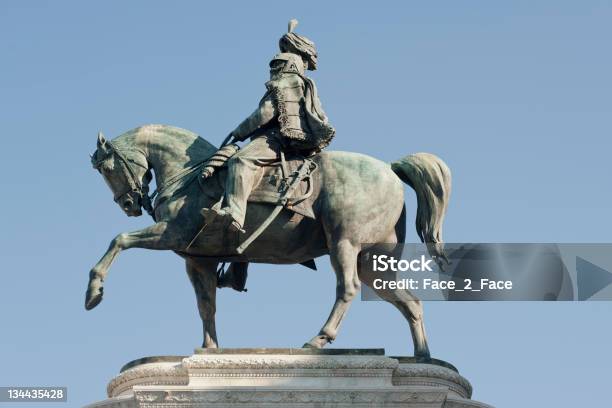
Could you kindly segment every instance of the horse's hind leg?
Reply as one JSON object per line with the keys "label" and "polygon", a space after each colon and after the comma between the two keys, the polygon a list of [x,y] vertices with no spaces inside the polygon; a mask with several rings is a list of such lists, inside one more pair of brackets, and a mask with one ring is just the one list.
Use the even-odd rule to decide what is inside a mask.
{"label": "horse's hind leg", "polygon": [[416,357],[426,360],[430,358],[430,354],[423,322],[423,309],[422,302],[408,290],[375,289],[373,283],[376,278],[382,277],[361,269],[359,276],[362,282],[374,290],[378,296],[394,305],[399,310],[409,323],[414,345],[414,352]]}
{"label": "horse's hind leg", "polygon": [[217,339],[215,323],[216,301],[217,271],[216,271],[218,263],[213,261],[193,259],[186,259],[186,266],[187,273],[195,291],[199,313],[203,324],[203,348],[217,348],[218,344]]}
{"label": "horse's hind leg", "polygon": [[356,294],[360,288],[360,284],[357,273],[357,259],[359,248],[347,239],[341,239],[330,251],[330,259],[337,278],[336,293],[336,298],[331,312],[325,324],[317,336],[313,337],[304,347],[308,347],[321,348],[336,338],[338,329]]}

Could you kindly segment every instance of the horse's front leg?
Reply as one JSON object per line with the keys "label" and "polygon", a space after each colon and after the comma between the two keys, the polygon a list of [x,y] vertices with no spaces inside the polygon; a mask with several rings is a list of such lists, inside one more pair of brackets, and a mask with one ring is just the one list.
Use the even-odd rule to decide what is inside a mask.
{"label": "horse's front leg", "polygon": [[203,324],[203,348],[218,348],[215,322],[217,279],[217,270],[218,262],[204,259],[187,258],[186,263],[186,270],[195,291],[199,313]]}
{"label": "horse's front leg", "polygon": [[132,232],[119,234],[112,240],[108,249],[98,263],[94,266],[90,272],[89,284],[86,294],[85,309],[90,310],[96,306],[101,302],[103,295],[103,283],[111,265],[119,253],[123,250],[134,248],[138,248],[162,250],[170,250],[175,248],[171,239],[165,237],[165,233],[167,228],[167,223],[161,222],[146,228]]}

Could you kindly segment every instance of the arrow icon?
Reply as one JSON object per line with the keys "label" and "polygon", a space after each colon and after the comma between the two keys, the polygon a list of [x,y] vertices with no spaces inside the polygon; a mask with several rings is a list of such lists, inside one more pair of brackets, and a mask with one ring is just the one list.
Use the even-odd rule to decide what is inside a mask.
{"label": "arrow icon", "polygon": [[612,273],[576,255],[576,269],[577,275],[578,297],[580,301],[586,300],[605,288],[612,283]]}

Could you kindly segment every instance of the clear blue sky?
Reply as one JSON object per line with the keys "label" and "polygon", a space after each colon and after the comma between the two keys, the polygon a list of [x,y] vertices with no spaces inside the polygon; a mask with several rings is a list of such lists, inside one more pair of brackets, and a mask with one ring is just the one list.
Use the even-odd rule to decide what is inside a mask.
{"label": "clear blue sky", "polygon": [[[318,43],[321,64],[315,77],[326,110],[339,134],[330,148],[362,152],[389,161],[419,150],[442,156],[454,173],[454,190],[444,230],[447,242],[612,242],[610,207],[612,79],[612,3],[608,1],[480,1],[420,2],[134,2],[3,1],[0,5],[0,67],[1,179],[0,385],[68,385],[71,407],[105,398],[105,385],[125,362],[146,355],[189,354],[202,340],[194,296],[180,259],[171,253],[134,250],[122,254],[108,275],[104,302],[91,313],[82,308],[89,271],[115,234],[150,224],[149,218],[127,219],[113,202],[110,192],[88,162],[99,129],[110,138],[141,124],[162,123],[188,128],[217,143],[255,107],[264,90],[268,63],[290,17],[301,20],[298,30]],[[609,403],[612,303],[426,303],[426,324],[434,356],[454,363],[475,386],[475,398],[501,408],[603,406]],[[263,346],[299,346],[317,332],[332,305],[335,281],[327,259],[320,259],[317,273],[301,267],[253,266],[246,294],[220,291],[217,320],[221,345],[228,347]],[[392,307],[383,303],[355,301],[334,347],[383,347],[392,355],[413,353],[407,325]],[[410,219],[415,212],[414,194],[407,190]],[[409,240],[417,241],[409,220]]]}

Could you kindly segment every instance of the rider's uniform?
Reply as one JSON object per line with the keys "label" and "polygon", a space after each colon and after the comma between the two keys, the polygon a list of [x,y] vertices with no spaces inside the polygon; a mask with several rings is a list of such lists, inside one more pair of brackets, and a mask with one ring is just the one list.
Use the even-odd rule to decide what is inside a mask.
{"label": "rider's uniform", "polygon": [[299,55],[291,53],[279,53],[271,62],[271,80],[266,83],[267,91],[256,110],[232,132],[232,136],[239,141],[251,138],[251,142],[232,157],[229,162],[229,173],[227,179],[224,212],[230,215],[240,227],[244,224],[247,200],[252,190],[259,182],[263,174],[263,167],[279,160],[280,151],[295,152],[305,155],[310,155],[319,151],[329,144],[335,133],[322,109],[314,82],[304,75],[304,62]]}

